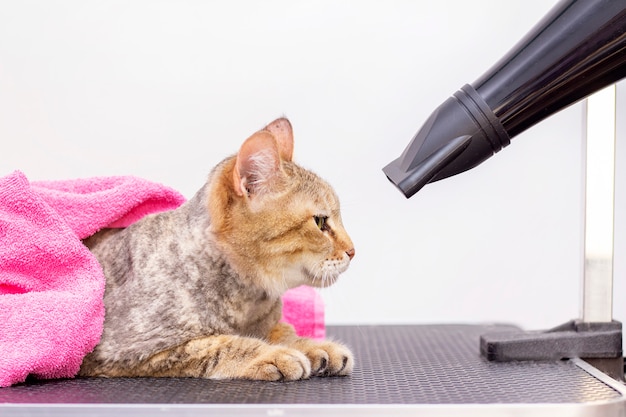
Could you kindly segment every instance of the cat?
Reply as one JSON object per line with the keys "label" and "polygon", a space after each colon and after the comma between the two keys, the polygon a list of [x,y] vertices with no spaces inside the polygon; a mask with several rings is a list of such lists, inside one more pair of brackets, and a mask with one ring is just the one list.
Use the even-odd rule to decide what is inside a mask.
{"label": "cat", "polygon": [[244,379],[274,381],[300,380],[315,376],[343,376],[352,373],[355,358],[347,346],[333,341],[315,341],[297,336],[292,326],[280,321],[282,313],[281,295],[288,289],[304,284],[315,287],[328,287],[347,269],[355,253],[354,246],[342,223],[338,198],[330,185],[316,175],[292,162],[293,130],[287,118],[279,118],[245,140],[237,154],[222,161],[210,173],[207,181],[194,197],[175,210],[147,216],[125,229],[104,229],[83,241],[103,267],[106,279],[104,328],[100,342],[82,363],[79,375],[117,377],[200,377],[212,379]]}

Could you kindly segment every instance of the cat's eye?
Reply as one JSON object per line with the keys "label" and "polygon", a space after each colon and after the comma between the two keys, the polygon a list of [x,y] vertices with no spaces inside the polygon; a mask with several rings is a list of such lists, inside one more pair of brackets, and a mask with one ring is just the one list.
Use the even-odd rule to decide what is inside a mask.
{"label": "cat's eye", "polygon": [[327,225],[327,217],[325,216],[313,216],[313,218],[318,228],[323,231],[327,230],[328,226]]}

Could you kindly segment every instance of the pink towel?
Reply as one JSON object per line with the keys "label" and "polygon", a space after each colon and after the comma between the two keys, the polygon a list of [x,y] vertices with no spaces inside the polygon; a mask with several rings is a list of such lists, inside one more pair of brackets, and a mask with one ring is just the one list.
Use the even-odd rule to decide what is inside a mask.
{"label": "pink towel", "polygon": [[[0,179],[0,388],[24,381],[29,374],[42,378],[72,377],[77,373],[83,358],[98,343],[102,330],[104,311],[102,299],[104,288],[104,277],[97,261],[79,240],[105,227],[126,227],[147,214],[173,209],[184,202],[182,195],[167,187],[134,177],[107,177],[30,183],[21,172],[17,172]],[[320,297],[313,289],[303,287],[289,291],[284,297],[284,320],[294,325],[299,335],[319,338],[324,334],[323,305]]]}
{"label": "pink towel", "polygon": [[283,296],[283,316],[282,320],[293,325],[298,335],[302,337],[308,337],[319,340],[324,339],[325,335],[324,306],[322,298],[316,290],[307,286],[301,286],[290,290]]}

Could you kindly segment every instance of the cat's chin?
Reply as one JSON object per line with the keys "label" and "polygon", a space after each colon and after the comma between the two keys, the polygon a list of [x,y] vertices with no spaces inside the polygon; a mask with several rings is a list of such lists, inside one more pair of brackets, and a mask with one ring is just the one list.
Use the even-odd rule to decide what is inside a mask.
{"label": "cat's chin", "polygon": [[331,273],[327,271],[315,273],[312,272],[306,268],[302,268],[302,272],[307,281],[302,284],[317,288],[325,288],[330,286],[337,282],[341,273]]}
{"label": "cat's chin", "polygon": [[319,288],[326,288],[331,286],[336,282],[337,282],[339,278],[338,274],[337,276],[326,278],[326,279],[322,281],[318,279],[307,284],[308,285],[312,287]]}

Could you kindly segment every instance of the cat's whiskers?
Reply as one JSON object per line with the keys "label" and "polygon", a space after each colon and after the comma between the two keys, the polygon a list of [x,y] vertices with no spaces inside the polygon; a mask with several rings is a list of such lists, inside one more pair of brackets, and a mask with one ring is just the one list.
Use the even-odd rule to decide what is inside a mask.
{"label": "cat's whiskers", "polygon": [[313,276],[313,283],[317,283],[315,282],[319,280],[320,282],[320,287],[323,288],[324,286],[324,273],[322,268],[320,267],[316,267]]}
{"label": "cat's whiskers", "polygon": [[338,276],[337,272],[330,271],[327,264],[325,264],[329,261],[324,260],[319,263],[315,269],[315,273],[313,275],[313,283],[319,280],[319,287],[323,289],[331,286],[336,280]]}

